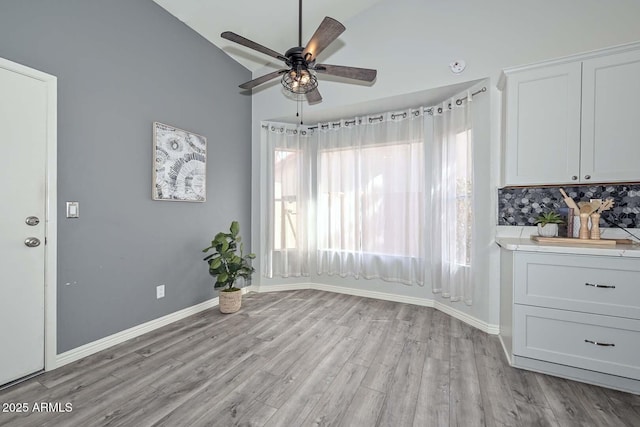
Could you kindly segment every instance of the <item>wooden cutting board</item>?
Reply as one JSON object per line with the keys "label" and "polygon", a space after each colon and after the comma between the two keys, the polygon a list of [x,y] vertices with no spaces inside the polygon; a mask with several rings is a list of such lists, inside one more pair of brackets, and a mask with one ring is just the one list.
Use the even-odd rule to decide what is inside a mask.
{"label": "wooden cutting board", "polygon": [[614,246],[617,244],[632,244],[632,241],[629,239],[584,239],[561,237],[547,237],[535,235],[531,235],[531,240],[541,243],[553,244],[574,245],[583,245],[606,246]]}

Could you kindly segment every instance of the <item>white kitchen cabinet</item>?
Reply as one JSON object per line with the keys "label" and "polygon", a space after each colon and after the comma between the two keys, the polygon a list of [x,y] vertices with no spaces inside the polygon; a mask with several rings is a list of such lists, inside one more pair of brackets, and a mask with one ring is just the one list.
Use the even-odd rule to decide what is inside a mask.
{"label": "white kitchen cabinet", "polygon": [[519,255],[514,260],[517,281],[519,285],[514,287],[513,302],[517,304],[552,308],[635,319],[640,319],[640,259],[604,256],[580,256],[561,254],[533,254],[533,256]]}
{"label": "white kitchen cabinet", "polygon": [[[501,304],[500,337],[512,366],[551,374],[640,394],[640,283],[640,257],[579,255],[567,253],[530,252],[522,250],[508,250],[503,246],[501,253]],[[547,250],[548,248],[539,247],[534,249]]]}
{"label": "white kitchen cabinet", "polygon": [[505,136],[506,140],[504,169],[506,185],[522,185],[564,182],[573,175],[578,179],[580,142],[581,74],[581,63],[569,63],[556,65],[508,75],[505,103],[505,115],[506,121]]}
{"label": "white kitchen cabinet", "polygon": [[561,364],[627,378],[640,379],[640,365],[637,360],[640,349],[640,320],[628,319],[569,311],[530,306],[519,306],[514,314],[514,330],[518,332],[514,337],[514,355]]}
{"label": "white kitchen cabinet", "polygon": [[505,70],[498,86],[503,92],[503,145],[504,151],[503,186],[512,186],[640,181],[640,168],[637,160],[640,156],[640,135],[638,128],[640,117],[640,43],[638,43],[528,66]]}
{"label": "white kitchen cabinet", "polygon": [[580,174],[584,181],[589,175],[593,182],[636,181],[640,180],[640,49],[613,55],[609,55],[584,61],[582,75],[582,125]]}

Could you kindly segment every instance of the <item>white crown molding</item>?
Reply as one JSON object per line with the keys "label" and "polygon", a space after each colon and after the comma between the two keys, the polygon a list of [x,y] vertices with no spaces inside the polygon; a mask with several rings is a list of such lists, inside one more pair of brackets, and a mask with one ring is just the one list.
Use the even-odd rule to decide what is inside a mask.
{"label": "white crown molding", "polygon": [[552,59],[529,64],[528,64],[505,68],[501,73],[497,85],[498,90],[503,90],[506,83],[506,76],[510,74],[533,69],[543,67],[587,60],[592,58],[621,53],[634,50],[640,49],[640,41],[630,43],[599,49]]}

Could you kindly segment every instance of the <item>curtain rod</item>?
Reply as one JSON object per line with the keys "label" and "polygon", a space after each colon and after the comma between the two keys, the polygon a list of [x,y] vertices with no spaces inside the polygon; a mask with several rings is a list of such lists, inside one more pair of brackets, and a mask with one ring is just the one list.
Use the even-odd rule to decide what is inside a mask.
{"label": "curtain rod", "polygon": [[[483,92],[486,92],[487,88],[486,87],[482,87],[482,88],[475,92],[471,93],[471,95],[472,97],[479,94]],[[462,101],[463,101],[468,98],[467,97],[466,95],[465,97],[457,99],[456,101],[456,105],[461,105]]]}
{"label": "curtain rod", "polygon": [[[471,93],[472,97],[487,91],[487,88],[484,86],[475,92]],[[462,102],[468,98],[468,96],[464,96],[464,97],[456,99],[455,104],[459,106]],[[383,116],[381,114],[380,117],[374,117],[369,120],[382,120]],[[340,124],[340,122],[330,123],[323,126],[327,127],[331,124],[335,126]],[[425,107],[425,111],[433,111],[433,107]],[[307,127],[307,129],[318,129],[318,125],[315,126]],[[355,120],[347,121],[347,123],[351,124],[355,124]],[[449,104],[449,108],[451,108],[451,104]],[[439,112],[442,112],[441,108]],[[268,126],[263,126],[264,128]]]}
{"label": "curtain rod", "polygon": [[[482,88],[475,92],[471,93],[472,97],[483,92],[486,92],[487,88],[483,86]],[[468,96],[467,96],[460,98],[455,101],[455,104],[459,106],[463,103],[462,102],[468,98]],[[426,108],[425,106],[425,111],[431,115],[433,114],[435,107],[430,107]],[[438,107],[437,110],[438,113],[442,113],[443,109],[442,107]],[[449,103],[447,108],[451,109],[451,103]]]}

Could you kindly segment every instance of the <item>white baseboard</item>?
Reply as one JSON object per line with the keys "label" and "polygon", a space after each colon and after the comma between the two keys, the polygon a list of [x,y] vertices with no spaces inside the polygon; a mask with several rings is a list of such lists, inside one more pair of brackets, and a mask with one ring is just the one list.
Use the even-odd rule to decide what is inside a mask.
{"label": "white baseboard", "polygon": [[513,361],[512,366],[516,368],[526,369],[544,374],[551,375],[595,385],[610,388],[629,393],[640,395],[640,380],[612,375],[600,372],[592,371],[575,367],[519,356],[513,356]]}
{"label": "white baseboard", "polygon": [[266,285],[252,286],[256,292],[268,292],[307,289],[312,289],[377,299],[389,301],[405,303],[434,308],[440,311],[474,327],[486,333],[494,335],[499,334],[499,325],[489,324],[452,307],[435,300],[424,298],[412,297],[374,291],[370,291],[358,289],[314,283],[299,283],[297,284],[273,285]]}
{"label": "white baseboard", "polygon": [[[314,283],[300,283],[294,284],[259,286],[250,286],[243,289],[243,293],[254,291],[261,293],[292,290],[311,289],[403,303],[435,308],[488,334],[499,334],[499,326],[483,322],[463,312],[431,299],[403,296],[393,294]],[[55,361],[55,365],[48,370],[63,366],[159,328],[218,305],[218,297],[178,311],[81,346],[57,355]]]}
{"label": "white baseboard", "polygon": [[445,313],[484,332],[488,334],[494,335],[498,335],[500,331],[499,329],[499,325],[491,324],[487,323],[476,318],[470,315],[438,301],[435,301],[434,308]]}
{"label": "white baseboard", "polygon": [[[169,324],[208,309],[219,305],[219,300],[217,297],[201,303],[178,311],[128,329],[92,342],[73,349],[57,355],[55,365],[52,369],[68,364],[131,339],[152,331]],[[243,294],[252,290],[249,288],[243,288]]]}
{"label": "white baseboard", "polygon": [[219,305],[218,297],[212,299],[167,315],[103,338],[81,346],[57,355],[56,360],[56,367],[60,367],[101,351],[128,340],[152,331],[207,309]]}
{"label": "white baseboard", "polygon": [[503,350],[507,360],[510,366],[513,366],[513,363],[512,358],[504,342],[503,337],[502,335],[499,335],[499,339]]}

